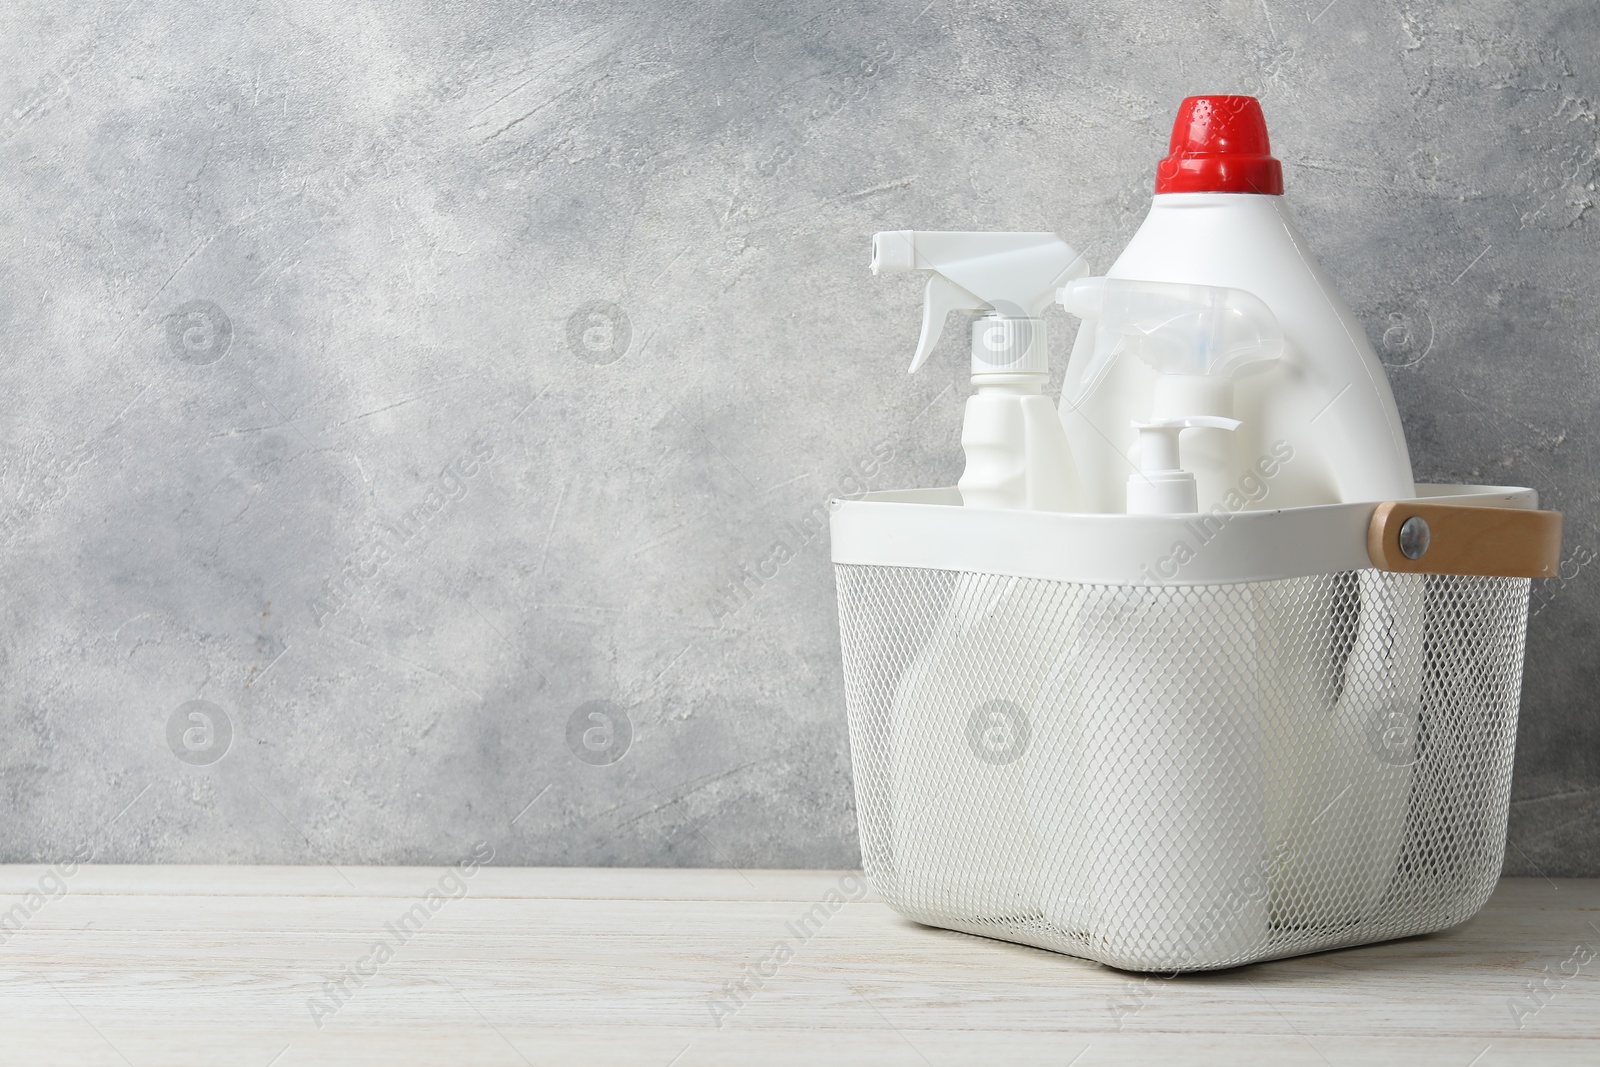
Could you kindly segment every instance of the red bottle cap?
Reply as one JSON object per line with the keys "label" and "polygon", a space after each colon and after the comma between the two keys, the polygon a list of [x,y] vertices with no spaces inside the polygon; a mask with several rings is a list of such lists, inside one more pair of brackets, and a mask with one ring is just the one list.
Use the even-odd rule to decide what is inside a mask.
{"label": "red bottle cap", "polygon": [[1266,125],[1258,99],[1248,96],[1215,95],[1187,97],[1180,105],[1169,144],[1169,155],[1158,164],[1155,193],[1210,192],[1247,193],[1282,195],[1283,188],[1281,164],[1272,155]]}

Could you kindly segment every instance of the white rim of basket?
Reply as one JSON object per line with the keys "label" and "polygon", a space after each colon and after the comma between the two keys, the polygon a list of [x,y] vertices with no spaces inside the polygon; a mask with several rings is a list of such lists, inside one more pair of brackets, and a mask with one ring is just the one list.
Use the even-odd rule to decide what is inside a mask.
{"label": "white rim of basket", "polygon": [[[1275,580],[1374,568],[1367,548],[1368,527],[1379,501],[1215,514],[1157,516],[1016,511],[961,506],[959,492],[953,488],[873,492],[829,501],[833,563],[952,570],[1093,584],[1194,586]],[[1537,492],[1525,487],[1418,483],[1416,500],[1472,506],[1537,509]]]}

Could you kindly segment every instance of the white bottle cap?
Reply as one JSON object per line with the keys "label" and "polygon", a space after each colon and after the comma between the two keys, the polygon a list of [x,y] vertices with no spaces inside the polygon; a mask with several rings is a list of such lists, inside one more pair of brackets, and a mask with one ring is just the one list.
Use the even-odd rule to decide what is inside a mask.
{"label": "white bottle cap", "polygon": [[1033,374],[1046,377],[1049,369],[1045,325],[1042,319],[1010,316],[997,312],[977,317],[972,325],[971,372],[974,376],[986,374]]}

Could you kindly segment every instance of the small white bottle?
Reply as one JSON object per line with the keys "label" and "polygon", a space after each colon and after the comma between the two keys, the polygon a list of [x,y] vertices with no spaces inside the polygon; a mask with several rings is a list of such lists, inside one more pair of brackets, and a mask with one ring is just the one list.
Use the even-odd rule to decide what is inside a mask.
{"label": "small white bottle", "polygon": [[[1037,818],[1059,810],[1081,825],[1039,834],[1041,909],[1047,922],[1106,962],[1140,971],[1224,967],[1256,957],[1269,940],[1269,902],[1263,867],[1267,851],[1266,773],[1262,750],[1266,723],[1259,704],[1259,657],[1248,585],[1223,596],[1199,596],[1182,587],[1084,586],[1071,642],[1037,703],[1062,703],[1063,751],[1075,757],[1070,774],[1053,767],[1034,768],[1032,806]],[[1234,433],[1241,423],[1223,416],[1190,416],[1139,422],[1139,470],[1126,481],[1130,515],[1198,514],[1197,481],[1181,462],[1179,437],[1184,431]],[[1155,664],[1181,665],[1178,670],[1155,670]]]}
{"label": "small white bottle", "polygon": [[[1213,968],[1254,957],[1268,941],[1268,898],[1261,864],[1267,853],[1263,719],[1259,707],[1259,662],[1249,587],[1233,590],[1226,597],[1194,596],[1179,586],[1146,595],[1137,625],[1123,630],[1115,656],[1129,669],[1109,672],[1138,682],[1113,683],[1112,700],[1086,700],[1083,714],[1104,716],[1115,706],[1115,720],[1085,727],[1086,736],[1100,740],[1088,753],[1099,820],[1095,928],[1101,932],[1101,950],[1133,966],[1164,968],[1183,958]],[[1198,514],[1197,481],[1180,458],[1180,434],[1187,430],[1234,436],[1242,423],[1227,417],[1202,415],[1137,421],[1140,469],[1127,482],[1128,514]],[[1193,347],[1198,369],[1219,362],[1230,352],[1214,328]],[[1140,660],[1159,656],[1184,672],[1177,680],[1139,669]]]}

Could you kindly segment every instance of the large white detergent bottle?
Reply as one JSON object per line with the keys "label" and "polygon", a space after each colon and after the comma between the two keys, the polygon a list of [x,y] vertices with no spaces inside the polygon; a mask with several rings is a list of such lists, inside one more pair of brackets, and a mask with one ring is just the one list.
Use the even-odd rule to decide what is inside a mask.
{"label": "large white detergent bottle", "polygon": [[[1127,352],[1097,351],[1097,323],[1085,319],[1064,382],[1061,415],[1078,463],[1084,511],[1123,512],[1135,446],[1133,422],[1197,413],[1240,419],[1232,440],[1238,478],[1201,479],[1199,509],[1218,507],[1215,493],[1245,482],[1261,457],[1291,455],[1265,489],[1241,505],[1258,509],[1411,498],[1415,493],[1407,448],[1389,385],[1359,322],[1318,266],[1288,214],[1259,102],[1243,95],[1186,98],[1179,111],[1148,216],[1106,277],[1241,289],[1260,297],[1280,326],[1284,343],[1279,358],[1224,387],[1222,380],[1183,382]],[[1411,784],[1410,767],[1370,741],[1375,732],[1415,730],[1420,712],[1424,623],[1420,579],[1396,591],[1366,570],[1290,591],[1270,582],[1255,590],[1255,603],[1276,619],[1299,618],[1292,631],[1260,633],[1257,651],[1266,765],[1266,823],[1274,925],[1284,928],[1343,928],[1358,924],[1378,905],[1397,866]],[[1388,664],[1390,682],[1380,692],[1359,681],[1373,663]],[[1333,869],[1349,891],[1334,899],[1317,891]]]}
{"label": "large white detergent bottle", "polygon": [[[1150,213],[1105,277],[1237,288],[1258,296],[1273,313],[1286,339],[1282,357],[1271,366],[1241,378],[1232,393],[1233,410],[1206,413],[1237,418],[1244,424],[1235,438],[1241,476],[1278,441],[1288,442],[1295,457],[1255,507],[1268,508],[1413,497],[1414,491],[1409,455],[1389,384],[1359,322],[1318,266],[1283,202],[1281,166],[1272,156],[1260,104],[1249,96],[1196,96],[1183,100],[1173,130],[1169,156],[1160,163]],[[1179,397],[1170,382],[1158,389],[1156,371],[1132,356],[1095,364],[1095,324],[1087,321],[1079,332],[1067,370],[1060,411],[1077,465],[1086,512],[1124,512],[1126,476],[1133,470],[1134,420],[1194,414],[1191,397]],[[1171,395],[1187,410],[1152,410]],[[1201,510],[1212,506],[1202,487]]]}

